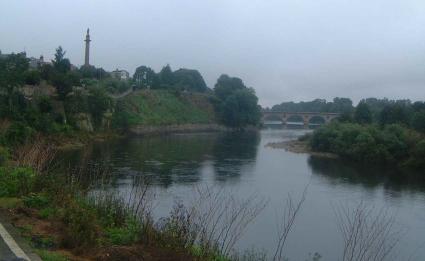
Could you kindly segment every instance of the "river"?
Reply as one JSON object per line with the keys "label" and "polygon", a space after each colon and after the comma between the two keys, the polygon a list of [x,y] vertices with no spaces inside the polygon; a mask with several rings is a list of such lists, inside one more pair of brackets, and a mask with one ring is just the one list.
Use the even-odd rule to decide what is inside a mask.
{"label": "river", "polygon": [[228,133],[177,134],[164,136],[148,137],[134,137],[91,144],[85,148],[66,152],[61,157],[67,162],[77,163],[83,159],[110,165],[117,180],[114,184],[114,189],[125,190],[131,186],[132,177],[142,175],[149,177],[155,189],[157,201],[155,212],[156,217],[167,215],[175,199],[189,201],[194,186],[201,185],[215,186],[226,189],[238,197],[245,198],[255,193],[268,200],[268,205],[247,229],[236,247],[243,249],[254,247],[272,253],[276,247],[278,218],[289,193],[297,201],[307,185],[306,199],[291,231],[284,251],[289,260],[306,260],[310,253],[318,252],[322,256],[322,260],[340,260],[342,253],[342,238],[335,213],[341,207],[354,207],[361,201],[375,209],[383,209],[395,218],[394,228],[399,233],[400,241],[391,260],[425,260],[425,184],[420,181],[383,170],[363,168],[352,166],[339,160],[312,157],[307,154],[298,154],[268,147],[267,143],[295,139],[306,132],[305,130],[277,129],[266,129],[258,132]]}

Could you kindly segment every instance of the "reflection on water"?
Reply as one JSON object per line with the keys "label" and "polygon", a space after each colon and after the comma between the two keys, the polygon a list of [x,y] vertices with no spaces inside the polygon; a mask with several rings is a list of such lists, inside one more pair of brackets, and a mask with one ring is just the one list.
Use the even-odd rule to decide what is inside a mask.
{"label": "reflection on water", "polygon": [[396,214],[397,224],[405,231],[398,250],[399,260],[404,260],[406,256],[414,256],[409,260],[425,260],[425,181],[420,177],[390,171],[353,166],[339,160],[311,157],[306,154],[296,154],[280,149],[275,149],[265,146],[270,142],[294,139],[310,130],[280,129],[276,127],[258,132],[191,134],[184,134],[150,137],[135,137],[96,143],[79,150],[65,152],[59,155],[64,166],[86,162],[110,166],[115,177],[114,189],[123,190],[130,188],[135,177],[149,177],[158,193],[158,204],[155,215],[160,216],[166,215],[175,199],[190,200],[189,191],[195,185],[216,185],[230,189],[236,196],[245,198],[256,192],[271,201],[269,205],[248,229],[238,247],[247,248],[254,246],[270,252],[274,251],[276,227],[276,214],[289,192],[296,197],[309,183],[306,201],[287,242],[286,256],[293,260],[305,260],[309,252],[318,252],[323,256],[323,260],[340,260],[341,236],[335,223],[334,204],[355,205],[360,199],[376,207],[383,207]]}
{"label": "reflection on water", "polygon": [[215,179],[223,182],[237,179],[245,171],[252,166],[255,161],[258,145],[260,141],[260,136],[258,132],[238,132],[240,133],[200,134],[180,134],[145,138],[135,137],[92,144],[83,149],[65,153],[61,156],[76,164],[80,164],[84,161],[101,162],[105,165],[112,167],[115,175],[123,177],[129,175],[142,175],[148,178],[154,184],[168,187],[175,183],[197,183],[200,179],[203,166],[212,161]]}
{"label": "reflection on water", "polygon": [[388,169],[375,167],[361,166],[357,166],[352,163],[339,160],[318,157],[310,156],[308,159],[308,164],[311,168],[313,174],[322,176],[332,185],[336,186],[344,184],[358,185],[370,189],[374,189],[381,186],[386,190],[393,192],[396,191],[425,192],[425,177],[417,175],[417,173],[405,173],[392,169]]}

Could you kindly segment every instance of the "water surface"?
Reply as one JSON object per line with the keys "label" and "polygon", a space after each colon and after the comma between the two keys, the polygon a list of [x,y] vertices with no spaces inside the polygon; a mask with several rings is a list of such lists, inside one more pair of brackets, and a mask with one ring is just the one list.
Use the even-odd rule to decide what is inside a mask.
{"label": "water surface", "polygon": [[342,244],[342,238],[338,229],[335,208],[341,206],[355,206],[360,200],[376,208],[383,208],[396,217],[396,226],[402,236],[393,260],[425,260],[425,184],[419,179],[383,170],[356,167],[341,161],[312,157],[306,154],[297,154],[278,149],[267,147],[267,143],[294,139],[306,132],[305,130],[277,129],[267,129],[260,132],[191,134],[179,134],[147,138],[135,137],[92,144],[82,149],[62,154],[64,158],[74,163],[85,160],[111,165],[113,173],[116,177],[115,190],[125,190],[131,187],[132,177],[137,176],[149,177],[157,192],[158,203],[155,209],[155,216],[166,216],[175,200],[189,201],[195,185],[211,185],[227,189],[239,197],[244,198],[256,193],[269,200],[268,206],[248,229],[237,247],[243,249],[254,246],[272,253],[277,239],[276,229],[279,216],[288,194],[296,199],[301,197],[304,188],[308,185],[307,196],[285,247],[285,255],[291,260],[305,260],[310,253],[319,252],[323,260],[340,260]]}

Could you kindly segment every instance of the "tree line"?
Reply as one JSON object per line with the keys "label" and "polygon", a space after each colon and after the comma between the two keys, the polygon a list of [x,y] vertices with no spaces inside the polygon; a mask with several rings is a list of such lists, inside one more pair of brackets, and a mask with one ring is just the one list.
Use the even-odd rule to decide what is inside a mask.
{"label": "tree line", "polygon": [[394,100],[370,98],[361,100],[352,114],[344,114],[334,123],[315,130],[310,139],[310,144],[313,150],[338,154],[342,157],[364,164],[377,164],[389,166],[397,166],[402,169],[409,169],[420,171],[425,167],[425,102],[419,101],[413,103],[408,100]]}
{"label": "tree line", "polygon": [[[78,128],[77,123],[82,114],[89,114],[93,121],[93,129],[100,129],[105,113],[113,113],[115,109],[115,103],[110,94],[116,94],[124,92],[130,88],[139,89],[160,89],[169,91],[178,96],[182,93],[198,92],[206,95],[215,108],[218,122],[230,127],[240,129],[250,125],[258,124],[260,117],[260,109],[254,89],[246,87],[241,79],[224,75],[220,76],[213,89],[208,88],[202,76],[197,70],[187,69],[181,69],[173,71],[169,65],[164,66],[160,72],[156,73],[150,68],[146,66],[141,66],[137,68],[132,78],[125,80],[112,78],[110,74],[102,68],[97,68],[93,66],[83,66],[78,69],[73,67],[64,50],[59,46],[51,63],[45,63],[35,69],[29,67],[29,61],[23,53],[4,55],[0,57],[0,122],[7,122],[6,126],[0,132],[0,143],[21,143],[37,132],[51,134],[68,132]],[[41,84],[54,87],[54,92],[26,98],[21,88],[25,85],[36,86]]]}

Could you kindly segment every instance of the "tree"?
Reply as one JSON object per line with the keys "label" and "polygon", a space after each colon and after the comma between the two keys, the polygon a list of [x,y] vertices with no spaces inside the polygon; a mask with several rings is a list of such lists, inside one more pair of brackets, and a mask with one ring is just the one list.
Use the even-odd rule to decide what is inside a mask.
{"label": "tree", "polygon": [[135,81],[136,85],[136,87],[141,89],[144,88],[148,89],[153,88],[151,89],[156,89],[160,87],[158,75],[150,68],[146,66],[139,66],[136,70],[133,76],[133,80]]}
{"label": "tree", "polygon": [[59,73],[55,73],[52,80],[52,84],[54,85],[61,100],[64,100],[65,98],[72,90],[73,79],[67,74]]}
{"label": "tree", "polygon": [[248,88],[244,85],[242,80],[238,78],[230,77],[227,75],[221,75],[215,86],[214,91],[219,100],[218,104],[216,106],[222,121],[225,125],[235,128],[241,129],[249,125],[254,125],[258,124],[261,114],[257,96],[252,88]]}
{"label": "tree", "polygon": [[11,54],[4,58],[0,58],[0,91],[6,94],[8,98],[9,111],[13,111],[13,95],[18,87],[24,84],[25,78],[24,74],[28,69],[28,60],[23,52],[18,54]]}
{"label": "tree", "polygon": [[24,73],[25,81],[25,83],[31,85],[39,85],[41,80],[41,76],[39,71],[37,70],[29,70]]}
{"label": "tree", "polygon": [[183,89],[193,91],[204,92],[207,88],[207,86],[201,74],[197,70],[185,69],[180,69],[176,71],[175,70],[174,74],[176,85]]}
{"label": "tree", "polygon": [[343,98],[337,97],[333,99],[333,103],[331,104],[332,108],[331,112],[336,112],[348,114],[352,113],[353,109],[352,100],[348,98]]}
{"label": "tree", "polygon": [[41,66],[40,71],[41,79],[48,81],[52,81],[53,80],[54,68],[49,64],[45,64]]}
{"label": "tree", "polygon": [[399,104],[391,104],[393,105],[388,105],[384,107],[382,111],[380,113],[379,120],[382,125],[388,124],[392,124],[397,123],[406,124],[406,125],[410,123],[408,108],[406,106]]}
{"label": "tree", "polygon": [[425,133],[425,110],[420,111],[416,112],[413,115],[411,124],[413,128],[417,130]]}
{"label": "tree", "polygon": [[363,124],[367,124],[372,122],[372,114],[370,110],[368,105],[364,102],[360,102],[356,108],[354,116],[354,118],[357,123]]}
{"label": "tree", "polygon": [[222,106],[222,119],[224,124],[231,127],[235,128],[240,129],[249,125],[255,125],[259,123],[260,117],[260,109],[258,105],[258,100],[253,89],[249,89],[245,88],[236,91],[231,95],[226,98]]}
{"label": "tree", "polygon": [[64,57],[66,53],[67,52],[63,50],[61,46],[60,46],[56,49],[55,58],[52,62],[53,62],[53,66],[56,71],[60,73],[65,73],[69,71],[70,71],[71,65],[69,59],[65,58]]}
{"label": "tree", "polygon": [[161,87],[165,87],[166,88],[172,86],[175,82],[175,78],[173,73],[169,64],[168,64],[162,68],[159,74],[160,84],[161,82]]}
{"label": "tree", "polygon": [[112,107],[112,99],[108,96],[103,88],[95,87],[93,87],[89,89],[90,94],[88,98],[88,102],[89,110],[93,118],[95,125],[95,126],[99,126],[102,122],[103,115],[108,109]]}
{"label": "tree", "polygon": [[239,90],[246,88],[246,87],[241,79],[236,77],[229,77],[228,75],[224,74],[218,78],[216,85],[215,83],[214,91],[218,98],[222,100],[226,99],[229,96],[236,91]]}
{"label": "tree", "polygon": [[94,78],[99,80],[107,78],[111,77],[110,76],[103,68],[97,68],[94,66],[90,65],[88,66],[84,65],[80,67],[79,71],[81,75],[81,77],[86,78],[90,78],[90,79]]}

